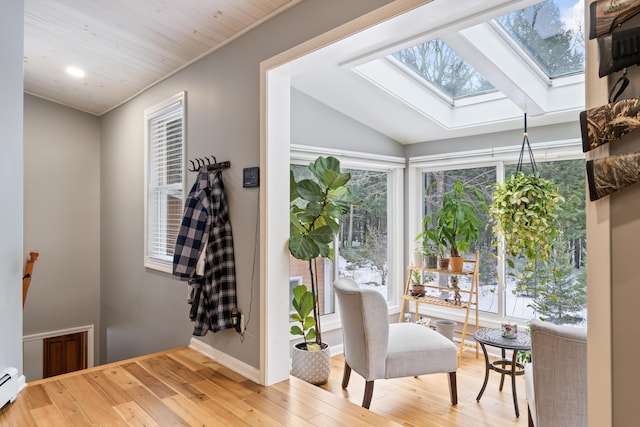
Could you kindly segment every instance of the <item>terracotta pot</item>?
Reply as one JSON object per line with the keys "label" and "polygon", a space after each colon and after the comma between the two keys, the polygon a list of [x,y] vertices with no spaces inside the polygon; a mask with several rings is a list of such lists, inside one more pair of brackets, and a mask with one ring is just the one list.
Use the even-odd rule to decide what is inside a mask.
{"label": "terracotta pot", "polygon": [[439,258],[438,261],[438,268],[441,269],[448,269],[449,263],[449,258]]}
{"label": "terracotta pot", "polygon": [[411,288],[411,295],[414,296],[422,296],[424,295],[424,291],[425,289],[423,285],[412,285]]}
{"label": "terracotta pot", "polygon": [[449,258],[449,270],[453,273],[458,273],[462,272],[464,263],[464,258],[460,256],[458,257],[453,257],[453,256]]}

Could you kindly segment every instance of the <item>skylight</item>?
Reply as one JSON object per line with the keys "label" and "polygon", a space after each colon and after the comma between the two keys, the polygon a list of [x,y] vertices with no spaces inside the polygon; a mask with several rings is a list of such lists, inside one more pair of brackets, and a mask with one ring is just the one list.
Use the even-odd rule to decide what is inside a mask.
{"label": "skylight", "polygon": [[583,6],[582,0],[549,0],[497,18],[497,20],[507,32],[530,57],[539,65],[550,78],[555,78],[584,71],[584,49]]}
{"label": "skylight", "polygon": [[454,100],[470,96],[496,91],[493,85],[488,81],[467,62],[440,39],[435,39],[392,53],[394,57],[420,76],[443,92]]}
{"label": "skylight", "polygon": [[[522,128],[523,113],[527,112],[532,127],[574,122],[584,107],[584,52],[580,38],[566,36],[579,35],[579,25],[574,26],[569,18],[580,14],[570,11],[578,7],[577,0],[558,0],[528,11],[513,12],[537,4],[540,0],[465,0],[465,11],[451,7],[449,2],[433,1],[389,21],[387,25],[348,38],[324,52],[323,61],[310,61],[291,78],[292,85],[297,90],[404,144],[468,137]],[[551,63],[549,74],[511,35],[497,19],[519,23],[540,41],[557,41],[550,46],[556,61]],[[560,38],[547,30],[553,26],[542,25],[542,20],[556,17],[555,28],[565,29]],[[539,42],[536,47],[549,50],[549,46]],[[560,68],[567,65],[575,65],[571,68]]]}

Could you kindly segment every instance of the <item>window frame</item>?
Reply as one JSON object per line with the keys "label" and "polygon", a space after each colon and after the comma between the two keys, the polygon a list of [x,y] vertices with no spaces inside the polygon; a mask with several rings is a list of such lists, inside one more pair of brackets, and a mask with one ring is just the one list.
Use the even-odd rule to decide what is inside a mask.
{"label": "window frame", "polygon": [[[432,155],[415,156],[408,159],[408,195],[419,195],[415,197],[408,197],[408,229],[409,237],[419,234],[422,215],[422,173],[442,170],[465,169],[490,166],[496,168],[496,182],[504,183],[504,166],[508,164],[517,164],[521,145],[509,146]],[[581,140],[573,139],[530,144],[535,158],[538,163],[553,161],[584,159]],[[511,318],[504,310],[505,287],[504,250],[504,245],[500,244],[498,248],[498,284],[500,291],[498,295],[499,301],[498,313],[478,311],[479,321],[483,326],[498,327],[507,318]],[[423,314],[435,317],[442,317],[457,321],[464,322],[464,313],[460,310],[434,306],[429,306],[428,311]]]}
{"label": "window frame", "polygon": [[[152,164],[151,153],[151,144],[160,142],[160,140],[152,141],[152,136],[150,130],[151,123],[156,119],[176,109],[180,109],[178,117],[181,121],[182,133],[182,140],[180,150],[180,160],[181,170],[179,183],[165,184],[165,187],[170,187],[179,192],[180,207],[184,206],[186,187],[185,171],[186,167],[185,155],[186,149],[186,92],[182,91],[163,101],[144,110],[144,267],[172,274],[173,260],[173,255],[163,255],[151,251],[150,239],[159,234],[151,230],[157,228],[157,223],[163,220],[166,222],[168,207],[161,199],[156,200],[157,204],[155,210],[150,206],[153,195],[151,187],[152,183],[151,177],[155,170]],[[169,174],[162,175],[166,178]]]}
{"label": "window frame", "polygon": [[[340,160],[341,169],[364,169],[374,171],[388,171],[387,190],[387,202],[388,246],[389,257],[388,262],[388,284],[395,284],[396,289],[389,289],[387,302],[390,314],[395,314],[400,312],[401,295],[404,289],[404,257],[405,253],[404,236],[404,174],[406,166],[406,159],[402,157],[391,156],[327,148],[290,144],[290,164],[307,165],[319,156],[332,156]],[[322,327],[324,332],[338,329],[342,326],[338,309],[333,313],[322,315]],[[338,266],[334,263],[333,276],[337,276]],[[289,337],[296,340],[295,336]]]}

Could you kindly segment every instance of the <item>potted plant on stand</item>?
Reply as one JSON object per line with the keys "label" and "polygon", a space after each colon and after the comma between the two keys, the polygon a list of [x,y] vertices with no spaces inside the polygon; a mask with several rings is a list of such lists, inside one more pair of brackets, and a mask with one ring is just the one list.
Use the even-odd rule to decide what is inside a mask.
{"label": "potted plant on stand", "polygon": [[[451,272],[458,273],[462,271],[464,261],[461,254],[469,251],[470,246],[476,243],[479,237],[482,223],[477,211],[479,209],[485,210],[486,206],[480,190],[472,186],[466,186],[460,181],[456,179],[452,191],[443,194],[441,208],[433,213],[431,233],[435,241],[442,241],[447,242],[450,253],[449,267]],[[470,200],[469,195],[475,196],[476,202]]]}
{"label": "potted plant on stand", "polygon": [[415,239],[416,241],[421,243],[421,248],[420,250],[426,260],[426,267],[433,268],[438,267],[438,260],[442,261],[447,260],[446,265],[440,265],[440,268],[444,269],[448,268],[448,258],[445,258],[446,255],[447,243],[443,235],[441,235],[436,227],[434,227],[434,220],[433,211],[429,214],[424,216],[422,223],[422,232],[417,235]]}
{"label": "potted plant on stand", "polygon": [[289,317],[296,322],[289,331],[294,335],[301,335],[305,341],[294,346],[292,356],[292,375],[314,384],[324,384],[328,380],[330,369],[330,354],[328,345],[322,341],[318,292],[317,258],[334,258],[333,243],[339,230],[338,219],[350,211],[351,206],[362,202],[351,194],[347,184],[351,177],[350,173],[341,173],[339,161],[332,157],[319,157],[308,166],[315,179],[303,179],[297,182],[292,171],[290,177],[290,236],[288,248],[294,258],[307,261],[310,275],[310,289],[303,284],[295,288],[292,302],[296,312]]}

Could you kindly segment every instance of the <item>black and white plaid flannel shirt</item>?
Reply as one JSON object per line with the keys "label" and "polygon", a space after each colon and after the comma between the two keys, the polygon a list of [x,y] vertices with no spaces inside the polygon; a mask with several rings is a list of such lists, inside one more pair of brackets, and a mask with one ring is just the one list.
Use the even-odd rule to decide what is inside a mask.
{"label": "black and white plaid flannel shirt", "polygon": [[[231,310],[237,307],[235,267],[232,230],[220,171],[210,174],[204,167],[199,174],[187,198],[182,222],[175,247],[173,265],[173,274],[184,280],[188,280],[192,289],[190,301],[191,305],[190,318],[195,322],[193,335],[200,336],[205,335],[209,329],[214,332],[233,327],[231,319]],[[206,251],[204,276],[195,275],[196,264],[202,250]],[[204,237],[208,234],[208,242],[204,249]]]}

